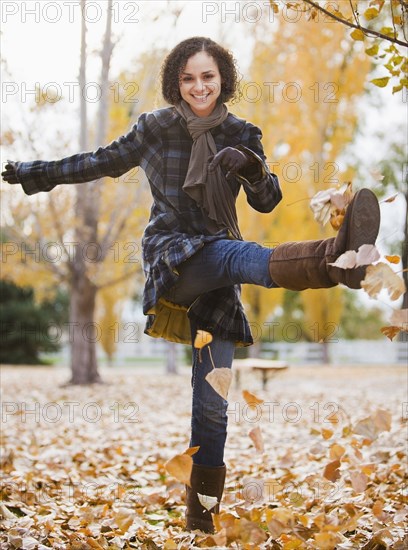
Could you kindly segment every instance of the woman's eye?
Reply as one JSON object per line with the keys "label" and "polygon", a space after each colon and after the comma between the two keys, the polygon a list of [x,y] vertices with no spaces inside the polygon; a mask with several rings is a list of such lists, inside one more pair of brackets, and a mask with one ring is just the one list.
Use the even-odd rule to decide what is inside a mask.
{"label": "woman's eye", "polygon": [[182,80],[183,82],[187,82],[192,80],[192,78],[190,77],[183,77]]}
{"label": "woman's eye", "polygon": [[210,80],[214,78],[214,75],[205,75],[205,79]]}

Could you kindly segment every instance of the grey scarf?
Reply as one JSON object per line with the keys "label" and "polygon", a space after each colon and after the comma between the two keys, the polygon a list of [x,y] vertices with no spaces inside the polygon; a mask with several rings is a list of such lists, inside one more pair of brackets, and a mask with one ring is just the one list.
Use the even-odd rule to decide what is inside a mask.
{"label": "grey scarf", "polygon": [[186,122],[188,130],[193,140],[192,149],[186,178],[182,188],[203,210],[211,222],[209,227],[216,231],[227,227],[235,239],[242,239],[239,229],[235,204],[235,197],[219,165],[212,171],[208,171],[208,158],[217,153],[215,142],[209,130],[221,124],[228,117],[228,110],[225,104],[217,104],[211,114],[207,117],[199,117],[194,114],[187,102],[183,100],[174,107]]}

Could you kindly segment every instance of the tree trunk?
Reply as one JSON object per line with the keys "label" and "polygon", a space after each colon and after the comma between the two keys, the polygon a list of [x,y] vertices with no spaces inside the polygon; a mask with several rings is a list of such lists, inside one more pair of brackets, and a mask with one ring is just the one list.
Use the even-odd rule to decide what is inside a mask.
{"label": "tree trunk", "polygon": [[96,352],[96,344],[99,338],[99,329],[94,321],[94,316],[96,296],[96,287],[89,281],[85,273],[81,276],[76,278],[75,284],[71,286],[70,317],[71,366],[71,378],[68,384],[88,384],[97,382],[101,382],[97,367]]}
{"label": "tree trunk", "polygon": [[[75,210],[77,221],[75,232],[75,240],[78,244],[75,253],[75,258],[71,265],[71,282],[70,289],[71,293],[70,308],[71,336],[70,340],[71,348],[71,368],[72,374],[69,383],[74,384],[87,384],[101,381],[97,368],[96,345],[99,338],[98,333],[100,329],[94,321],[97,292],[98,288],[90,281],[87,271],[87,264],[94,265],[98,263],[98,254],[100,247],[98,240],[98,233],[99,207],[101,192],[100,180],[79,185],[76,190],[76,199]],[[102,145],[105,139],[106,126],[108,115],[107,93],[110,61],[112,52],[111,33],[112,0],[108,0],[106,28],[103,49],[101,53],[102,62],[101,81],[101,87],[104,92],[104,99],[99,106],[98,119],[97,146]],[[83,17],[81,35],[81,59],[79,75],[80,90],[83,90],[86,84],[86,25]],[[87,116],[85,96],[81,93],[80,120],[81,124],[80,137],[80,147],[82,151],[88,150]],[[81,0],[82,14],[87,0]]]}
{"label": "tree trunk", "polygon": [[167,349],[166,370],[166,374],[178,374],[177,365],[177,355],[176,344],[172,342],[167,342]]}

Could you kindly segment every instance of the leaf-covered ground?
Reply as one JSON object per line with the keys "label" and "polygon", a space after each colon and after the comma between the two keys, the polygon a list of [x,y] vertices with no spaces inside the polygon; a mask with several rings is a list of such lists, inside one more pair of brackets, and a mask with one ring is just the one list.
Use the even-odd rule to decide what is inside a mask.
{"label": "leaf-covered ground", "polygon": [[[171,550],[208,547],[254,549],[402,549],[408,546],[403,530],[407,520],[406,489],[407,381],[404,367],[292,367],[269,382],[267,391],[262,390],[259,378],[245,374],[239,390],[233,383],[229,395],[229,434],[225,460],[229,471],[221,514],[215,518],[217,533],[212,536],[184,532],[183,485],[167,473],[164,462],[188,448],[190,398],[189,369],[183,367],[181,376],[164,376],[159,369],[115,369],[102,372],[106,384],[89,387],[59,387],[69,376],[65,370],[53,368],[4,368],[2,372],[2,490],[0,547],[22,549],[80,549],[131,548]],[[251,392],[259,400],[250,408],[241,391]]]}

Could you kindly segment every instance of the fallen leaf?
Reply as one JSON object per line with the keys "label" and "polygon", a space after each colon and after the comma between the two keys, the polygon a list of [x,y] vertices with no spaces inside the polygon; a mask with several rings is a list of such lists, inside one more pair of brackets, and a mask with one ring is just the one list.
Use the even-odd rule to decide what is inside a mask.
{"label": "fallen leaf", "polygon": [[248,405],[249,407],[254,408],[264,403],[264,400],[257,397],[257,396],[246,390],[243,390],[242,393],[244,399]]}
{"label": "fallen leaf", "polygon": [[168,473],[184,484],[191,486],[190,481],[193,463],[193,461],[190,455],[184,453],[175,456],[165,463],[165,468]]}
{"label": "fallen leaf", "polygon": [[227,400],[228,392],[232,379],[233,375],[230,368],[215,368],[205,377],[207,381],[219,395]]}
{"label": "fallen leaf", "polygon": [[253,441],[255,448],[259,453],[263,453],[264,451],[264,446],[262,434],[261,430],[259,426],[256,426],[256,427],[250,430],[248,434],[252,441]]}
{"label": "fallen leaf", "polygon": [[197,330],[196,336],[194,342],[194,347],[197,349],[201,349],[210,343],[211,343],[212,339],[213,339],[212,335],[208,332],[203,330]]}
{"label": "fallen leaf", "polygon": [[326,465],[324,469],[323,476],[324,477],[330,481],[334,482],[339,479],[341,475],[339,469],[341,464],[340,460],[335,460]]}
{"label": "fallen leaf", "polygon": [[326,440],[331,438],[333,434],[333,431],[329,429],[323,428],[321,431],[323,438]]}
{"label": "fallen leaf", "polygon": [[215,507],[218,503],[218,501],[217,497],[213,496],[203,495],[197,492],[197,496],[201,504],[205,509],[209,511]]}
{"label": "fallen leaf", "polygon": [[126,533],[133,522],[136,516],[135,512],[133,510],[126,508],[121,508],[115,513],[114,518],[115,522],[118,526],[122,533]]}
{"label": "fallen leaf", "polygon": [[398,277],[392,269],[386,264],[382,262],[375,265],[371,265],[367,267],[365,279],[361,283],[361,287],[367,292],[370,297],[376,298],[382,289],[387,289],[389,295],[392,300],[397,300],[405,291],[405,284],[402,278]]}
{"label": "fallen leaf", "polygon": [[334,443],[330,448],[330,452],[329,455],[332,460],[340,460],[341,458],[344,454],[346,450],[344,447],[338,444]]}
{"label": "fallen leaf", "polygon": [[391,412],[381,409],[379,409],[371,415],[357,422],[352,431],[356,434],[361,435],[371,441],[375,440],[381,432],[386,431],[390,431],[391,427]]}
{"label": "fallen leaf", "polygon": [[400,256],[396,255],[386,255],[385,258],[387,261],[393,264],[397,264],[399,263],[401,259]]}
{"label": "fallen leaf", "polygon": [[353,489],[356,493],[362,493],[366,490],[368,482],[368,477],[364,473],[356,471],[354,471],[350,473],[350,479]]}
{"label": "fallen leaf", "polygon": [[314,535],[314,542],[313,547],[320,550],[334,550],[339,542],[339,539],[337,534],[329,532],[322,532]]}

